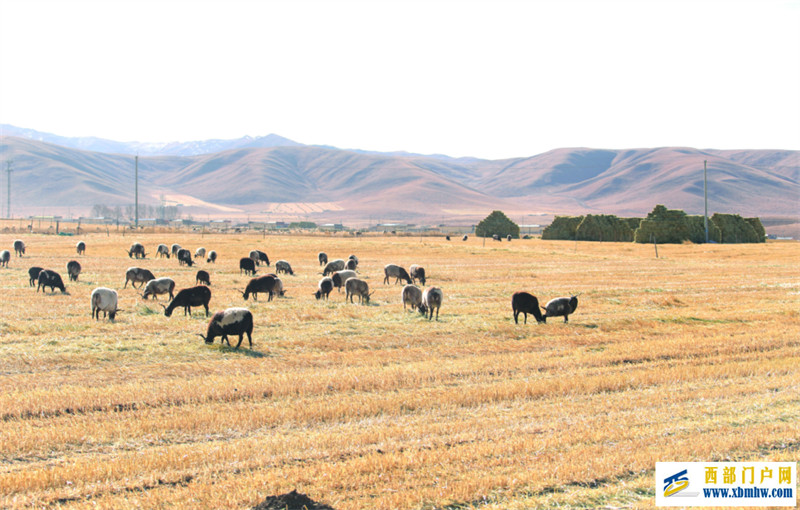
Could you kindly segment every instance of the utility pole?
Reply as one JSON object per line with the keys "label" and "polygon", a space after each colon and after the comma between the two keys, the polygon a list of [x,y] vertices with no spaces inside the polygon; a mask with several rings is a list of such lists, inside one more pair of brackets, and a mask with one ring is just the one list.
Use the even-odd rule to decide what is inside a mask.
{"label": "utility pole", "polygon": [[10,208],[11,198],[10,200],[11,194],[11,174],[13,170],[11,168],[13,161],[12,159],[7,162],[7,218],[11,218]]}
{"label": "utility pole", "polygon": [[704,203],[705,207],[704,216],[705,242],[708,243],[709,241],[708,216],[708,207],[707,184],[707,160],[704,160]]}
{"label": "utility pole", "polygon": [[138,206],[138,153],[135,157],[135,228],[138,232],[139,211]]}

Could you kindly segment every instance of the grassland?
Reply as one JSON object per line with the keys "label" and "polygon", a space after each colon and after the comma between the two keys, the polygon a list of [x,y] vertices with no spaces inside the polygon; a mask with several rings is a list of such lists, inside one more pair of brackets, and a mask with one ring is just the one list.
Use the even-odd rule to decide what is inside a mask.
{"label": "grassland", "polygon": [[[86,234],[87,255],[75,255],[75,237],[0,234],[0,248],[8,249],[17,235],[28,244],[28,253],[0,271],[3,299],[0,321],[0,508],[248,508],[270,495],[296,490],[340,509],[652,507],[655,461],[796,460],[800,446],[800,244],[785,242],[750,245],[660,245],[658,260],[649,245],[529,241],[491,242],[388,237],[366,238],[164,234],[125,236]],[[180,268],[176,260],[131,261],[123,251],[136,239],[154,253],[159,242],[218,250],[217,265],[199,264],[211,272],[212,311],[246,304],[255,315],[254,348],[235,350],[201,341],[207,320],[203,314],[163,316],[160,306],[123,287],[125,268],[137,264],[175,279],[179,287],[193,286],[195,269]],[[327,303],[313,298],[320,272],[315,255],[323,248],[332,258],[358,254],[361,272],[375,291],[370,306],[348,305],[335,290]],[[431,284],[443,288],[445,299],[438,323],[402,310],[399,285],[382,285],[382,266],[388,263],[425,265]],[[284,277],[287,298],[244,302],[240,293],[249,278],[238,274],[238,259],[254,247],[291,262],[297,275]],[[569,322],[513,324],[509,298],[515,290],[528,290],[543,300],[581,292],[580,305]],[[84,266],[79,283],[67,283],[68,295],[35,292],[28,284],[28,266],[56,268],[66,280],[66,261],[75,258]],[[100,285],[119,289],[121,311],[115,324],[90,319],[89,293]]]}

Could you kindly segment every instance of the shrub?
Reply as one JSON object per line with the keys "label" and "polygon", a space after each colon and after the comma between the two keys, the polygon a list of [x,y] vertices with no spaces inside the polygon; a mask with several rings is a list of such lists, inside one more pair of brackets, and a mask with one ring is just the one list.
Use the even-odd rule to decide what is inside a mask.
{"label": "shrub", "polygon": [[573,217],[567,216],[556,216],[551,224],[544,228],[542,232],[542,240],[575,240],[577,228],[583,219],[583,216],[577,216]]}
{"label": "shrub", "polygon": [[627,221],[621,219],[614,215],[594,215],[590,214],[585,216],[576,229],[576,239],[580,240],[599,241],[633,241],[633,233]]}
{"label": "shrub", "polygon": [[495,210],[484,219],[476,226],[475,234],[479,237],[490,237],[493,235],[498,235],[502,237],[506,237],[510,235],[514,238],[519,238],[519,226],[508,218],[503,212]]}

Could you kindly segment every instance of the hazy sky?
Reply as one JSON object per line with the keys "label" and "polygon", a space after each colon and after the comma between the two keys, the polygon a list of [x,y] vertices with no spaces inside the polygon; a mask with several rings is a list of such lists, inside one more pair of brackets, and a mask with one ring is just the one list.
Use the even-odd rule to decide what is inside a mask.
{"label": "hazy sky", "polygon": [[670,146],[728,149],[800,149],[800,1],[688,1],[301,1],[82,1],[0,0],[0,122],[66,136],[94,136],[123,141],[161,142],[276,134],[304,143],[384,151],[395,150],[490,158],[529,156],[562,147],[627,148]]}

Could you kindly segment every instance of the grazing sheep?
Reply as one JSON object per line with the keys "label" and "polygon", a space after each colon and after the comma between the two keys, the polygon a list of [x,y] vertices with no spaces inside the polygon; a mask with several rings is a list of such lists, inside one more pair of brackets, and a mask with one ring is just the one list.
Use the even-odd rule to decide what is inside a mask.
{"label": "grazing sheep", "polygon": [[276,280],[273,293],[279,297],[283,297],[285,295],[285,291],[282,280],[281,279],[276,277]]}
{"label": "grazing sheep", "polygon": [[156,258],[160,258],[165,257],[169,259],[170,257],[170,251],[169,247],[165,244],[161,244],[157,245]]}
{"label": "grazing sheep", "polygon": [[177,256],[178,251],[183,248],[179,245],[180,244],[175,243],[173,244],[172,244],[170,249],[173,256]]}
{"label": "grazing sheep", "polygon": [[135,288],[135,283],[140,283],[140,288],[146,283],[156,278],[155,277],[152,272],[147,269],[142,268],[138,267],[129,267],[126,272],[126,280],[123,288],[126,288],[129,281],[132,283],[132,287]]}
{"label": "grazing sheep", "polygon": [[52,270],[45,269],[40,272],[38,278],[38,284],[37,293],[40,288],[44,294],[46,287],[50,287],[53,293],[57,287],[61,292],[62,294],[66,294],[66,290],[61,277],[58,273]]}
{"label": "grazing sheep", "polygon": [[290,264],[284,260],[278,260],[275,265],[275,270],[276,274],[283,273],[292,275],[294,274]]}
{"label": "grazing sheep", "polygon": [[127,251],[129,258],[135,258],[137,259],[142,258],[146,258],[145,247],[140,243],[137,242],[132,244],[130,250]]}
{"label": "grazing sheep", "polygon": [[197,248],[194,255],[195,258],[204,258],[206,254],[206,249],[203,247]]}
{"label": "grazing sheep", "polygon": [[252,293],[253,299],[257,301],[257,293],[268,293],[268,301],[272,300],[274,294],[279,293],[282,295],[282,282],[274,275],[266,275],[251,279],[243,293],[243,297],[246,301]]}
{"label": "grazing sheep", "polygon": [[371,296],[367,282],[357,278],[350,278],[345,282],[346,296],[346,301],[349,300],[353,304],[353,297],[357,295],[359,298],[361,304],[368,304]]}
{"label": "grazing sheep", "polygon": [[410,305],[412,311],[416,309],[425,316],[426,310],[425,306],[422,302],[422,292],[420,288],[414,285],[409,284],[404,286],[401,295],[402,303],[403,301],[404,310],[406,310],[406,305]]}
{"label": "grazing sheep", "polygon": [[179,261],[179,265],[186,265],[190,268],[194,263],[192,258],[191,253],[188,249],[181,248],[178,252],[177,257]]}
{"label": "grazing sheep", "polygon": [[331,261],[326,264],[323,270],[322,276],[326,276],[330,273],[334,273],[334,272],[343,270],[346,262],[342,259],[336,259]]}
{"label": "grazing sheep", "polygon": [[450,241],[451,239],[449,235],[446,235],[446,241]]}
{"label": "grazing sheep", "polygon": [[497,234],[493,234],[492,237],[493,240],[496,241],[501,242],[500,236]]}
{"label": "grazing sheep", "polygon": [[74,260],[70,260],[66,265],[69,281],[77,281],[82,269],[80,263]]}
{"label": "grazing sheep", "polygon": [[158,295],[164,294],[168,294],[170,299],[174,299],[174,295],[173,293],[175,286],[175,281],[168,277],[160,277],[162,278],[152,279],[146,283],[142,297],[145,301],[148,297],[152,296],[155,301]]}
{"label": "grazing sheep", "polygon": [[422,303],[430,313],[429,320],[431,320],[433,316],[433,310],[436,309],[436,317],[438,322],[439,309],[443,301],[443,292],[438,287],[430,287],[424,291],[422,297]]}
{"label": "grazing sheep", "polygon": [[0,251],[0,263],[3,267],[7,267],[8,263],[9,262],[11,258],[11,254],[9,250],[2,250],[4,251]]}
{"label": "grazing sheep", "polygon": [[197,274],[196,275],[196,284],[201,284],[210,285],[210,276],[208,272],[203,270],[198,270]]}
{"label": "grazing sheep", "polygon": [[328,257],[326,253],[324,252],[319,252],[318,255],[319,265],[322,266],[328,263]]}
{"label": "grazing sheep", "polygon": [[527,314],[533,314],[539,324],[545,321],[539,309],[539,303],[536,297],[526,292],[515,292],[512,297],[512,310],[515,323],[518,324],[518,316],[520,313],[524,314],[524,324],[527,324]]}
{"label": "grazing sheep", "polygon": [[217,252],[213,250],[212,250],[208,252],[207,264],[208,263],[215,263],[215,262],[217,258]]}
{"label": "grazing sheep", "polygon": [[244,334],[247,334],[250,347],[252,350],[252,335],[254,324],[252,313],[247,308],[234,307],[215,313],[209,321],[206,336],[199,334],[207,344],[212,344],[217,336],[221,336],[221,342],[226,342],[230,346],[228,335],[239,335],[239,341],[235,348],[238,349],[243,341]]}
{"label": "grazing sheep", "polygon": [[92,318],[99,321],[99,314],[102,310],[105,318],[107,316],[111,322],[114,322],[116,314],[118,311],[118,295],[115,290],[103,287],[98,287],[92,291],[90,299],[92,311]]}
{"label": "grazing sheep", "polygon": [[240,259],[239,267],[241,275],[244,270],[245,275],[246,274],[256,275],[255,261],[248,257],[244,257]]}
{"label": "grazing sheep", "polygon": [[546,312],[542,317],[542,322],[546,322],[546,317],[552,317],[563,316],[566,324],[568,321],[568,316],[574,312],[578,305],[578,301],[577,296],[573,296],[569,297],[561,297],[550,300],[543,308]]}
{"label": "grazing sheep", "polygon": [[510,242],[512,241],[512,237],[509,233],[509,235],[507,235],[507,241]]}
{"label": "grazing sheep", "polygon": [[425,269],[418,265],[414,264],[410,266],[409,274],[412,280],[412,284],[415,279],[420,281],[421,285],[425,286],[426,282],[426,278]]}
{"label": "grazing sheep", "polygon": [[318,301],[323,296],[327,301],[329,295],[333,288],[333,281],[331,277],[323,277],[318,283],[318,289],[314,295]]}
{"label": "grazing sheep", "polygon": [[30,277],[29,284],[30,286],[34,286],[35,283],[38,278],[39,274],[43,269],[42,267],[35,266],[28,269],[29,277]]}
{"label": "grazing sheep", "polygon": [[170,317],[173,311],[177,307],[183,307],[185,314],[191,315],[191,307],[204,306],[207,317],[209,313],[209,304],[211,297],[211,292],[209,288],[203,285],[180,290],[165,308],[165,316]]}
{"label": "grazing sheep", "polygon": [[18,239],[13,242],[13,248],[17,256],[20,257],[24,255],[25,253],[25,245],[23,241]]}
{"label": "grazing sheep", "polygon": [[339,293],[349,278],[353,278],[357,276],[356,271],[348,270],[336,271],[332,276],[333,286],[338,289]]}
{"label": "grazing sheep", "polygon": [[468,239],[468,235],[465,234],[462,238],[462,241],[467,241]]}
{"label": "grazing sheep", "polygon": [[400,282],[401,279],[406,281],[407,284],[411,284],[412,280],[408,273],[404,268],[394,264],[389,264],[384,267],[384,272],[385,276],[384,280],[384,284],[389,284],[390,277],[395,277],[395,284]]}
{"label": "grazing sheep", "polygon": [[270,266],[270,262],[266,253],[262,251],[258,250],[253,250],[249,253],[249,257],[255,261],[256,265],[259,265],[263,262],[268,266]]}
{"label": "grazing sheep", "polygon": [[85,255],[86,245],[84,241],[78,241],[76,245],[76,250],[78,255]]}
{"label": "grazing sheep", "polygon": [[357,267],[358,263],[355,259],[349,258],[351,259],[346,260],[344,269],[348,270],[352,270],[355,271]]}

